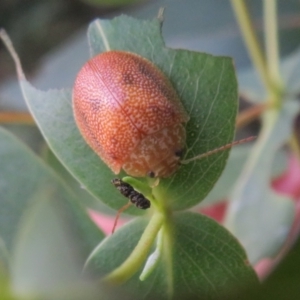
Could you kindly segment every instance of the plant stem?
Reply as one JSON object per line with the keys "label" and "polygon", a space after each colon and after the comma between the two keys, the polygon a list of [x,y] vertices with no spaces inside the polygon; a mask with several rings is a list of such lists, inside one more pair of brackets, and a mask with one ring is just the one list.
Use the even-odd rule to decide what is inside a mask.
{"label": "plant stem", "polygon": [[245,126],[253,121],[262,115],[262,113],[266,110],[268,106],[265,104],[257,104],[253,106],[239,113],[239,114],[237,117],[236,124],[236,128],[239,129]]}
{"label": "plant stem", "polygon": [[107,276],[104,279],[105,282],[113,284],[121,284],[131,278],[138,270],[145,261],[156,237],[162,225],[165,217],[162,213],[156,212],[152,217],[150,221],[142,235],[138,243],[128,258],[119,267],[114,270]]}
{"label": "plant stem", "polygon": [[173,232],[173,224],[171,219],[169,215],[164,224],[163,229],[163,254],[164,262],[166,270],[167,293],[169,299],[173,299],[174,294],[173,269],[174,262],[173,261],[173,246],[174,242],[173,237],[174,237]]}
{"label": "plant stem", "polygon": [[155,250],[148,258],[144,268],[139,278],[142,281],[146,280],[150,274],[152,274],[153,271],[159,262],[161,258],[163,250],[163,228],[161,228],[157,236],[156,246]]}
{"label": "plant stem", "polygon": [[264,18],[265,38],[265,42],[267,63],[268,75],[272,84],[273,89],[269,91],[269,95],[268,100],[271,105],[276,107],[280,106],[282,98],[282,82],[280,74],[279,65],[278,35],[277,14],[277,0],[264,0]]}
{"label": "plant stem", "polygon": [[289,141],[289,145],[295,155],[300,162],[300,148],[297,137],[295,132],[294,132]]}
{"label": "plant stem", "polygon": [[231,3],[241,30],[250,56],[253,64],[257,70],[267,91],[272,91],[272,84],[269,78],[268,73],[266,62],[264,57],[255,32],[254,27],[251,21],[245,2],[242,0],[231,0]]}

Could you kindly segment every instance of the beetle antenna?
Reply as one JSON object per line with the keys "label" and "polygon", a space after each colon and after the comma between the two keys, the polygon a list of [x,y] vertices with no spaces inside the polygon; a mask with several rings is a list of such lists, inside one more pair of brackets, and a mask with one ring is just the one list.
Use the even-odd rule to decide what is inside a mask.
{"label": "beetle antenna", "polygon": [[132,203],[130,200],[128,203],[118,210],[114,223],[112,230],[112,234],[113,234],[116,228],[119,218],[123,211],[124,211],[132,205]]}
{"label": "beetle antenna", "polygon": [[253,140],[257,137],[256,136],[252,136],[250,137],[236,141],[233,142],[220,147],[212,150],[205,153],[201,154],[189,159],[183,160],[179,163],[183,164],[187,164],[193,161],[198,160],[203,158],[228,149],[234,146],[252,141]]}

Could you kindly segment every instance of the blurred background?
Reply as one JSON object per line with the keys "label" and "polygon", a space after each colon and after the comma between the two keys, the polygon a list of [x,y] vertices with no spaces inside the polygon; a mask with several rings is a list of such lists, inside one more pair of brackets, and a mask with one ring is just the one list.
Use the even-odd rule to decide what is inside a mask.
{"label": "blurred background", "polygon": [[[40,87],[61,87],[72,86],[77,69],[84,63],[88,56],[88,51],[85,34],[89,22],[98,17],[103,18],[112,18],[123,13],[135,17],[145,19],[151,19],[156,16],[160,7],[165,7],[165,19],[163,27],[163,33],[167,46],[175,48],[186,48],[192,50],[208,52],[219,55],[228,55],[234,57],[237,69],[249,66],[249,60],[246,52],[231,8],[230,1],[216,0],[188,0],[184,1],[176,0],[161,1],[157,0],[1,0],[0,5],[0,26],[7,30],[21,59],[26,74],[35,79]],[[279,1],[279,15],[281,54],[286,55],[293,51],[298,43],[300,23],[299,17],[300,1],[295,0]],[[7,78],[14,75],[14,67],[8,54],[1,44],[0,61],[0,79],[3,87]],[[252,16],[254,16],[256,29],[261,32],[263,25],[261,21],[262,7],[261,0],[247,0]],[[1,98],[6,96],[1,94]]]}
{"label": "blurred background", "polygon": [[[167,0],[163,1],[157,0],[1,0],[0,5],[0,26],[6,29],[12,40],[21,60],[25,73],[34,86],[41,89],[72,87],[76,74],[80,68],[89,57],[89,51],[85,33],[89,22],[98,17],[103,18],[112,18],[117,15],[124,14],[143,19],[151,19],[156,17],[160,7],[165,7],[165,19],[162,30],[167,47],[188,49],[233,57],[238,71],[245,69],[251,65],[231,8],[230,1],[218,0]],[[4,46],[0,43],[0,111],[23,111],[27,110],[15,77],[14,65]],[[298,46],[300,30],[300,1],[295,0],[278,1],[279,7],[280,44],[282,57],[288,55]],[[261,36],[263,25],[261,18],[262,12],[262,5],[261,0],[252,0],[247,2],[255,22],[255,27]],[[14,125],[8,125],[18,135],[18,130],[22,130],[21,139],[29,139],[29,143],[36,151],[38,146],[35,137],[30,134],[26,134],[26,129],[19,129]]]}

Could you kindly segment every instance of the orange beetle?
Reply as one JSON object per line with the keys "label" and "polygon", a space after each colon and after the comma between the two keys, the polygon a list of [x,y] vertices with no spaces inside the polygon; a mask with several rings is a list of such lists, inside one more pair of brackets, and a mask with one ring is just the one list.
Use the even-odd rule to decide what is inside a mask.
{"label": "orange beetle", "polygon": [[148,176],[153,177],[168,177],[176,171],[185,145],[186,135],[184,125],[190,118],[185,111],[175,90],[168,79],[153,63],[142,57],[132,53],[120,51],[108,51],[95,56],[84,65],[77,76],[73,91],[73,105],[75,120],[80,131],[86,141],[91,147],[112,170],[117,175],[122,168],[128,175],[138,177]]}

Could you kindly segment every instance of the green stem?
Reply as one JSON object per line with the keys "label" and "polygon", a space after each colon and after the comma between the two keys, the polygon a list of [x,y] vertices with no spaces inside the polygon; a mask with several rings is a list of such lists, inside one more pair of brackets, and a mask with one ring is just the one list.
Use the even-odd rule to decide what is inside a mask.
{"label": "green stem", "polygon": [[277,0],[264,0],[264,16],[265,38],[266,53],[267,61],[267,65],[269,77],[273,84],[273,88],[269,95],[268,100],[271,105],[276,107],[280,107],[281,102],[282,98],[281,96],[282,92],[282,82],[280,74],[279,63],[278,35],[277,12]]}
{"label": "green stem", "polygon": [[142,272],[139,278],[142,281],[146,280],[152,273],[159,262],[161,258],[163,250],[163,233],[162,229],[164,228],[161,228],[157,236],[156,247],[154,252],[149,256]]}
{"label": "green stem", "polygon": [[174,237],[173,232],[173,224],[170,215],[166,220],[163,227],[163,254],[164,262],[166,270],[167,293],[169,299],[173,299],[174,292],[173,271],[173,246],[174,242],[173,237]]}
{"label": "green stem", "polygon": [[121,265],[104,278],[105,282],[113,284],[121,284],[125,282],[133,276],[138,270],[145,261],[165,218],[163,214],[156,212],[152,217],[150,221],[142,235],[138,243],[128,258],[124,261],[122,265]]}
{"label": "green stem", "polygon": [[231,0],[231,3],[241,30],[250,56],[252,60],[253,64],[257,70],[267,91],[272,91],[272,84],[269,78],[268,73],[266,62],[255,32],[254,27],[251,21],[246,4],[243,0]]}

